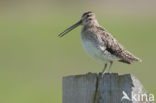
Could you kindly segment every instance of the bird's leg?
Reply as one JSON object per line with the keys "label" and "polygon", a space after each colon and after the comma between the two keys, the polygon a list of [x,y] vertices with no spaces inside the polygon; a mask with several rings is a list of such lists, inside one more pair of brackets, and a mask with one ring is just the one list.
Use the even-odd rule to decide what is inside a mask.
{"label": "bird's leg", "polygon": [[105,63],[104,68],[102,71],[102,77],[105,73],[105,71],[107,67],[107,63]]}
{"label": "bird's leg", "polygon": [[109,74],[111,71],[110,72],[113,62],[114,61],[110,61],[110,65],[108,71]]}

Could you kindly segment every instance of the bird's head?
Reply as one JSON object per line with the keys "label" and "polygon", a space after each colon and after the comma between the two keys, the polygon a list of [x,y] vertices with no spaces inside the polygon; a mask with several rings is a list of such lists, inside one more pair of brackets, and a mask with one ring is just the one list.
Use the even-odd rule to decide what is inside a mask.
{"label": "bird's head", "polygon": [[72,30],[80,25],[85,26],[98,25],[99,25],[96,19],[96,17],[94,13],[90,11],[84,13],[83,14],[80,20],[75,24],[65,30],[63,30],[65,31],[61,33],[57,36],[62,37],[63,36]]}
{"label": "bird's head", "polygon": [[82,16],[81,19],[82,23],[80,23],[84,26],[89,25],[97,25],[98,23],[96,17],[94,13],[90,11],[87,11],[89,12],[85,12]]}

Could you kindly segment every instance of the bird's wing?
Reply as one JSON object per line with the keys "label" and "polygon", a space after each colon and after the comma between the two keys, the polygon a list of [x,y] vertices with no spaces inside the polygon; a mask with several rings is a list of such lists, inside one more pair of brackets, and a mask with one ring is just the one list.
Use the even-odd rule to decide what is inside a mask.
{"label": "bird's wing", "polygon": [[101,27],[97,27],[97,31],[105,45],[106,45],[106,50],[112,54],[120,58],[120,59],[119,61],[130,64],[132,61],[140,61],[140,59],[136,57],[125,49],[124,48],[116,39],[103,28]]}

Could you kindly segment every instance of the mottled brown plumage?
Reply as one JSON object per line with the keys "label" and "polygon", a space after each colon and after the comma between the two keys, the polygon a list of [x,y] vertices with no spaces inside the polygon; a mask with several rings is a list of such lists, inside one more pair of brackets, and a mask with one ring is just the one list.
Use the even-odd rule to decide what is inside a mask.
{"label": "mottled brown plumage", "polygon": [[101,27],[96,27],[97,29],[97,34],[99,34],[103,41],[106,47],[106,51],[107,49],[111,54],[116,56],[120,58],[119,62],[120,61],[126,63],[131,64],[132,61],[141,61],[140,59],[136,57],[125,49],[113,36],[104,29]]}
{"label": "mottled brown plumage", "polygon": [[118,61],[123,62],[129,64],[130,64],[134,61],[141,61],[140,59],[136,57],[125,49],[110,33],[100,26],[98,22],[94,13],[90,11],[89,12],[85,12],[82,16],[80,21],[75,24],[67,29],[63,32],[59,34],[59,37],[61,37],[65,35],[67,33],[75,28],[79,25],[82,25],[81,35],[82,43],[83,46],[85,51],[86,51],[89,56],[93,58],[97,61],[101,63],[105,64],[103,72],[104,75],[105,71],[105,70],[107,66],[108,61],[110,64],[109,69],[109,73],[113,62],[114,61]]}

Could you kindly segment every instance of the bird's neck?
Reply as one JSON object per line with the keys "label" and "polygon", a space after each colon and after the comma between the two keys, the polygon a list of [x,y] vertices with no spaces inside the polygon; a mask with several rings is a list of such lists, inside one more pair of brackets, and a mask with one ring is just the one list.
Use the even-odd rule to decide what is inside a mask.
{"label": "bird's neck", "polygon": [[98,22],[97,21],[93,21],[87,24],[83,25],[82,26],[82,31],[80,32],[83,32],[89,30],[96,30],[92,28],[96,28],[100,26]]}

